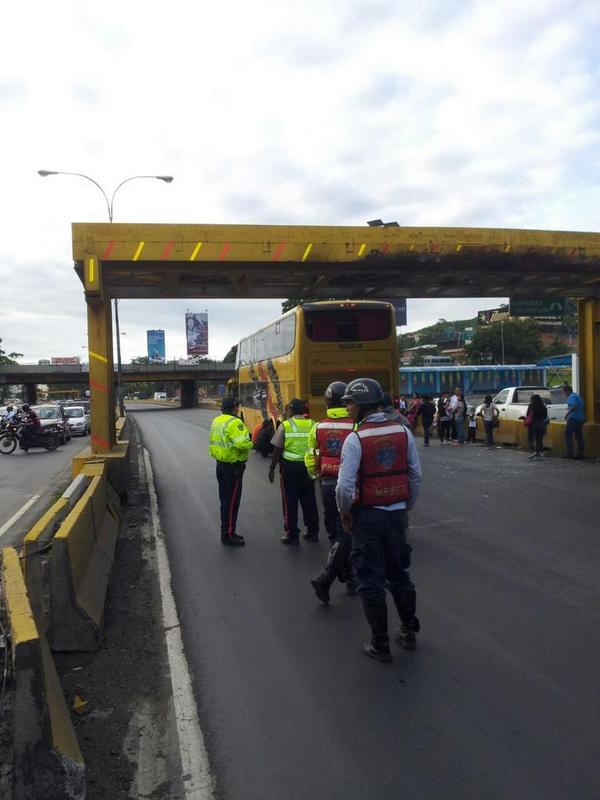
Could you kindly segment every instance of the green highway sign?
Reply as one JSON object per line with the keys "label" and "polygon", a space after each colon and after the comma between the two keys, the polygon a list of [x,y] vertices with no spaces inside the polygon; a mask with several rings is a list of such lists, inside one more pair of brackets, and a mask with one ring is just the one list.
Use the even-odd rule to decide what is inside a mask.
{"label": "green highway sign", "polygon": [[510,316],[515,317],[529,317],[541,319],[562,319],[565,314],[565,298],[526,299],[520,298],[510,299]]}

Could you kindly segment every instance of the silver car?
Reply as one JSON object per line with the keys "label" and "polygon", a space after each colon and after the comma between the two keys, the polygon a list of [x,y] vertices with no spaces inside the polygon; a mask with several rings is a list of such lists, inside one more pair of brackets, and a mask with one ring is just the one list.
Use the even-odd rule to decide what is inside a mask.
{"label": "silver car", "polygon": [[63,410],[67,418],[67,420],[72,436],[79,435],[85,436],[89,434],[90,430],[90,415],[83,406],[65,406]]}
{"label": "silver car", "polygon": [[53,404],[41,405],[31,406],[36,413],[40,421],[41,426],[44,427],[51,425],[57,425],[60,431],[60,444],[64,444],[71,439],[71,430],[64,412],[61,406]]}

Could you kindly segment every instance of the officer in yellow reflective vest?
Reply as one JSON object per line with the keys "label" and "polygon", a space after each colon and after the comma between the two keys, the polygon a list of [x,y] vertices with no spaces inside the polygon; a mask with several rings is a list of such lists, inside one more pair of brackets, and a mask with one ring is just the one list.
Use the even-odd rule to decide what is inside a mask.
{"label": "officer in yellow reflective vest", "polygon": [[222,401],[221,408],[222,413],[213,420],[210,432],[209,453],[216,461],[216,473],[219,489],[221,520],[221,544],[228,546],[241,546],[245,544],[244,537],[236,534],[236,525],[241,496],[243,475],[248,454],[252,447],[249,431],[237,415],[239,410],[239,402],[227,395]]}
{"label": "officer in yellow reflective vest", "polygon": [[293,398],[286,408],[287,417],[276,431],[271,441],[274,447],[268,479],[273,484],[276,465],[280,464],[280,480],[285,532],[280,541],[287,545],[299,545],[298,510],[298,502],[302,508],[304,523],[307,529],[303,536],[307,541],[318,542],[319,520],[314,485],[305,466],[304,459],[308,444],[308,436],[315,422],[305,417],[305,401]]}

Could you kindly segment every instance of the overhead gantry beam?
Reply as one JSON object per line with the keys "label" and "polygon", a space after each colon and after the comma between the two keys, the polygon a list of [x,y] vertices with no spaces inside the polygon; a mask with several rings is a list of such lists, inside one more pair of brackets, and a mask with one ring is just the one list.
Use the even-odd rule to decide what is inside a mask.
{"label": "overhead gantry beam", "polygon": [[460,228],[402,228],[218,225],[141,225],[77,223],[73,225],[73,253],[78,273],[83,281],[86,258],[96,255],[108,296],[139,298],[179,297],[186,298],[273,298],[308,295],[326,298],[360,298],[366,286],[371,297],[387,298],[428,296],[433,290],[446,297],[487,296],[595,296],[600,290],[600,233],[587,233]]}

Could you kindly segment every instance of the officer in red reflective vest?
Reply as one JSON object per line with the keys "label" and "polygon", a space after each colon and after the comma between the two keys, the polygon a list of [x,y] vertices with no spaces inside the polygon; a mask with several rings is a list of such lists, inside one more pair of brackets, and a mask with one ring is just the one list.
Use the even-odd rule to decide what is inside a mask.
{"label": "officer in red reflective vest", "polygon": [[317,423],[312,429],[309,435],[307,452],[303,458],[310,477],[319,479],[324,513],[324,522],[330,544],[330,549],[325,567],[310,581],[318,599],[327,605],[330,599],[329,589],[337,577],[346,587],[346,592],[350,595],[356,594],[356,584],[349,558],[351,541],[350,535],[343,530],[336,502],[335,491],[343,443],[354,427],[342,400],[347,384],[336,380],[327,387],[324,396],[327,407],[327,418]]}
{"label": "officer in red reflective vest", "polygon": [[415,504],[421,479],[421,469],[416,446],[412,434],[405,426],[388,420],[382,410],[382,389],[377,381],[367,378],[358,378],[349,383],[343,398],[350,416],[357,424],[356,430],[347,437],[342,449],[341,462],[336,490],[336,497],[343,527],[352,537],[351,559],[358,581],[358,591],[372,634],[371,642],[363,646],[367,656],[384,663],[391,661],[388,632],[386,589],[390,591],[400,617],[401,626],[394,638],[402,646],[410,650],[415,650],[419,622],[416,616],[416,591],[409,574],[411,548],[407,542],[408,510]]}

